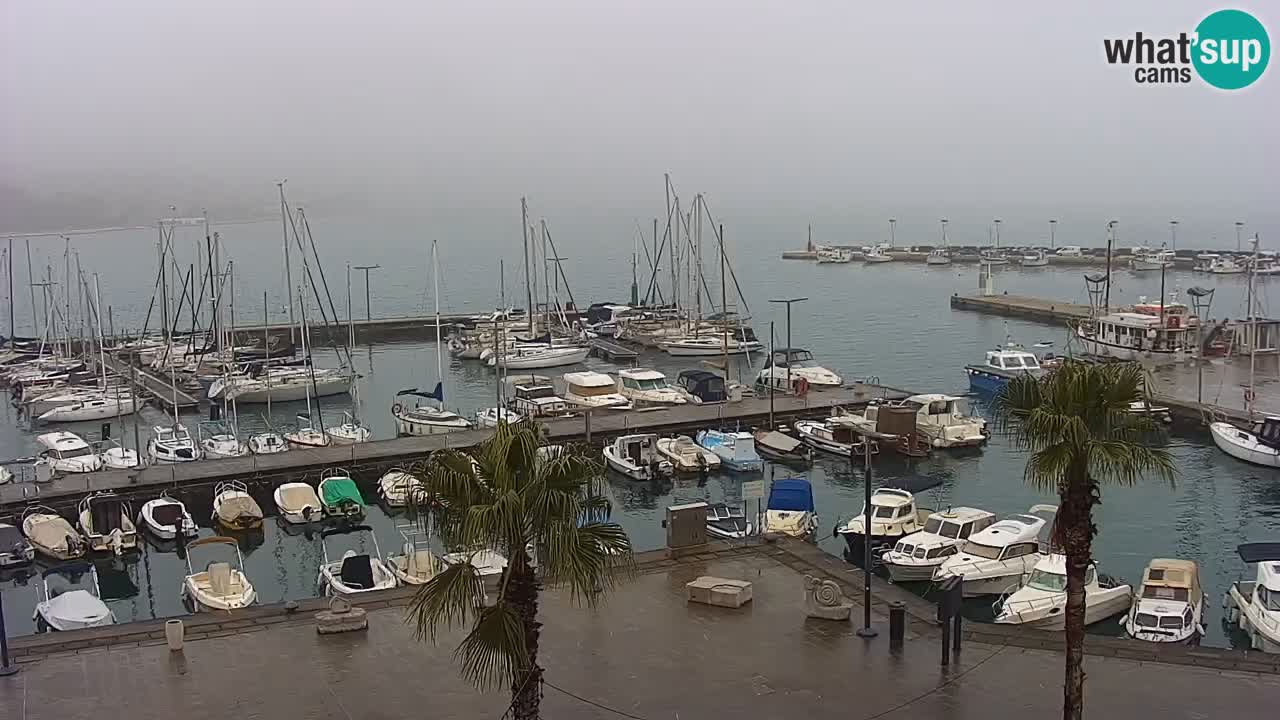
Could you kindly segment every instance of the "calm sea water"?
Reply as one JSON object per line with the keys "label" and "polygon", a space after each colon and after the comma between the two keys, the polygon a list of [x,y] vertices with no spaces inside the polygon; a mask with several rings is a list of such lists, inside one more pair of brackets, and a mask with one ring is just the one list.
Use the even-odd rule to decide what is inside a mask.
{"label": "calm sea water", "polygon": [[[771,319],[780,345],[785,335],[784,314],[768,299],[807,296],[793,311],[792,340],[847,377],[877,376],[882,383],[918,392],[964,392],[964,366],[1009,337],[1026,344],[1050,340],[1061,351],[1068,336],[1065,329],[949,310],[947,298],[977,288],[975,267],[930,268],[921,264],[825,266],[777,260],[781,248],[803,244],[794,238],[753,236],[744,228],[741,241],[730,235],[729,249],[758,333],[766,337]],[[1221,627],[1218,598],[1243,569],[1233,550],[1241,542],[1280,539],[1280,475],[1228,459],[1200,432],[1178,433],[1166,441],[1182,473],[1173,487],[1150,480],[1128,488],[1107,488],[1096,514],[1100,532],[1095,551],[1102,571],[1136,582],[1151,557],[1181,557],[1199,561],[1212,608],[1208,642],[1221,646],[1234,641]],[[919,461],[880,458],[874,482],[916,490],[922,506],[974,505],[1003,515],[1053,498],[1022,481],[1025,458],[997,436],[982,452],[940,453]],[[340,312],[345,304],[344,264],[380,264],[371,287],[374,315],[403,315],[431,307],[428,232],[380,232],[336,222],[313,225]],[[441,306],[446,311],[483,312],[498,304],[498,258],[505,258],[508,301],[522,305],[520,240],[494,221],[492,234],[457,240],[441,237]],[[126,233],[76,242],[83,268],[101,273],[104,306],[111,303],[117,326],[135,324],[147,308],[154,270],[154,233]],[[379,438],[393,435],[389,407],[398,388],[435,382],[435,343],[381,344],[356,350],[363,417]],[[265,532],[244,542],[246,568],[264,602],[314,596],[321,551],[318,537],[289,534],[269,521]],[[102,563],[104,593],[121,621],[182,613],[178,594],[186,563],[174,553],[151,548],[128,565]],[[661,522],[665,507],[678,502],[740,498],[740,477],[714,475],[703,483],[684,479],[662,489],[610,478],[618,518],[641,550],[662,546]],[[283,285],[278,238],[270,226],[248,225],[220,229],[236,265],[237,315],[244,322],[261,321],[263,288],[268,288],[271,316],[279,318]],[[605,300],[625,301],[630,283],[631,239],[556,237],[577,303]],[[822,548],[839,554],[843,543],[829,536],[831,526],[861,508],[862,476],[837,459],[824,457],[809,472],[823,519]],[[1082,269],[999,270],[996,290],[1086,302]],[[475,362],[451,361],[445,354],[447,404],[468,413],[493,402],[493,373]],[[1212,316],[1240,316],[1244,303],[1244,279],[1172,272],[1165,279],[1167,293],[1195,285],[1217,287]],[[0,581],[10,633],[30,633],[36,578],[17,576]],[[14,457],[32,452],[31,435],[5,403],[0,410],[0,456]],[[1117,272],[1112,292],[1113,304],[1159,295],[1159,275]],[[369,515],[384,552],[400,543],[395,520],[372,506]],[[692,364],[654,353],[642,360],[671,374]],[[208,493],[182,496],[202,523],[211,511]],[[262,406],[241,407],[241,426],[247,431],[261,424]],[[289,421],[305,404],[275,405],[276,422]],[[142,441],[162,413],[149,408],[140,420]],[[351,400],[326,399],[325,413],[336,420]],[[364,286],[358,275],[353,290],[357,316],[363,315]],[[112,431],[131,445],[132,422]],[[765,479],[793,474],[783,468],[767,468]],[[335,364],[332,353],[320,353],[319,364]],[[19,297],[19,331],[28,313]],[[76,429],[96,438],[97,424]],[[587,366],[608,370],[609,364],[590,359]],[[1263,281],[1260,295],[1265,303],[1269,287]]]}

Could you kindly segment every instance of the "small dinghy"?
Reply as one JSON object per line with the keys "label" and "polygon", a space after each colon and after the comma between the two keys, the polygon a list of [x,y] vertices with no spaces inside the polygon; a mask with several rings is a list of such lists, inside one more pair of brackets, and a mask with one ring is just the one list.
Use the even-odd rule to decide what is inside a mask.
{"label": "small dinghy", "polygon": [[17,527],[4,523],[0,523],[0,569],[30,564],[34,559],[35,552],[33,546]]}
{"label": "small dinghy", "polygon": [[418,501],[418,496],[424,491],[424,485],[418,478],[406,471],[398,468],[389,471],[380,478],[378,490],[381,498],[386,505],[393,508],[406,507]]}
{"label": "small dinghy", "polygon": [[216,485],[213,500],[213,518],[225,527],[232,530],[245,530],[257,528],[262,525],[264,515],[262,509],[249,493],[246,484],[234,481],[227,481]]}
{"label": "small dinghy", "polygon": [[274,490],[274,502],[282,518],[289,524],[305,524],[321,520],[323,516],[321,501],[314,488],[304,482],[284,483]]}
{"label": "small dinghy", "polygon": [[96,571],[93,565],[86,561],[76,561],[57,565],[45,571],[37,591],[39,598],[33,618],[37,625],[37,631],[64,631],[113,625],[116,618],[102,600]]}
{"label": "small dinghy", "polygon": [[194,538],[198,536],[198,527],[181,501],[172,498],[163,493],[159,498],[149,501],[143,505],[139,513],[138,524],[161,540],[172,540],[177,538],[179,533],[185,538]]}
{"label": "small dinghy", "polygon": [[670,461],[676,472],[683,473],[698,473],[715,471],[719,469],[721,462],[719,456],[696,444],[693,439],[685,435],[672,438],[661,438],[657,440],[657,450],[660,455]]}
{"label": "small dinghy", "polygon": [[32,506],[24,512],[21,524],[22,530],[36,551],[54,560],[65,561],[83,557],[87,551],[84,541],[69,522],[52,509],[44,506]]}
{"label": "small dinghy", "polygon": [[442,559],[445,564],[449,566],[468,564],[474,567],[483,585],[487,598],[498,590],[502,575],[508,563],[507,559],[499,553],[486,549],[481,550],[452,552],[444,555]]}
{"label": "small dinghy", "polygon": [[811,464],[813,460],[813,454],[812,449],[799,440],[780,432],[774,431],[758,431],[754,433],[755,447],[760,456],[774,461],[792,464],[803,465]]}
{"label": "small dinghy", "polygon": [[109,552],[119,555],[139,549],[136,527],[130,517],[129,505],[113,492],[106,491],[93,494],[82,500],[79,506],[78,521],[80,530],[92,551]]}
{"label": "small dinghy", "polygon": [[[381,558],[381,553],[372,529],[364,525],[358,525],[322,531],[323,562],[320,568],[319,583],[326,595],[351,595],[397,587],[398,580]],[[348,549],[335,560],[331,560],[329,545],[331,537],[357,533],[368,538],[373,546],[373,553],[368,552],[362,545],[357,549]]]}
{"label": "small dinghy", "polygon": [[[256,592],[243,571],[243,561],[236,539],[220,536],[215,536],[194,541],[187,546],[187,557],[188,573],[184,581],[182,591],[184,600],[193,611],[226,611],[248,607],[256,601]],[[192,563],[193,552],[198,548],[229,546],[234,550],[236,561],[235,567],[226,562],[210,562],[203,571],[195,572]]]}
{"label": "small dinghy", "polygon": [[339,468],[324,470],[318,489],[324,514],[328,517],[356,520],[364,516],[365,510],[363,498],[355,482],[346,470]]}
{"label": "small dinghy", "polygon": [[707,531],[710,536],[725,539],[740,539],[745,538],[751,534],[753,527],[747,520],[742,509],[730,507],[724,503],[716,503],[707,506],[706,515],[706,521]]}
{"label": "small dinghy", "polygon": [[402,531],[404,542],[400,552],[387,555],[386,564],[399,581],[407,585],[419,585],[424,584],[444,569],[444,562],[430,550],[428,536],[422,533]]}

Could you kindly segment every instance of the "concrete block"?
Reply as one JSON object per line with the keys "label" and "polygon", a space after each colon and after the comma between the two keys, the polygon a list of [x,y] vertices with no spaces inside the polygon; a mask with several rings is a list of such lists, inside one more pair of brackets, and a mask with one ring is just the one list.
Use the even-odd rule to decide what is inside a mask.
{"label": "concrete block", "polygon": [[752,600],[752,584],[747,581],[729,579],[712,576],[701,576],[686,584],[686,594],[688,602],[696,602],[721,607],[738,608]]}
{"label": "concrete block", "polygon": [[362,608],[354,606],[344,598],[337,596],[330,601],[329,609],[321,611],[315,614],[317,633],[326,634],[367,630],[368,626],[367,612]]}

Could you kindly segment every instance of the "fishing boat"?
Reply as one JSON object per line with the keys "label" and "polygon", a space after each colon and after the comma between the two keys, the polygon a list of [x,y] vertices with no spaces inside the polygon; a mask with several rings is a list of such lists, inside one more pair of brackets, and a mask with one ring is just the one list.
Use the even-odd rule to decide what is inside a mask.
{"label": "fishing boat", "polygon": [[348,472],[341,468],[331,468],[322,472],[318,488],[318,492],[324,513],[328,517],[333,517],[348,520],[358,520],[365,515],[365,505],[357,485]]}
{"label": "fishing boat", "polygon": [[661,458],[657,450],[657,434],[633,434],[620,436],[603,449],[603,456],[609,468],[633,480],[650,481],[671,475],[673,471],[672,463]]}
{"label": "fishing boat", "polygon": [[752,524],[748,522],[743,511],[739,508],[731,507],[724,503],[708,504],[706,510],[706,525],[708,535],[715,538],[726,539],[742,539],[751,535],[753,528]]}
{"label": "fishing boat", "polygon": [[22,531],[37,552],[56,561],[67,561],[83,557],[87,551],[87,547],[82,537],[78,534],[70,523],[55,511],[45,506],[35,505],[27,508],[23,513],[21,523]]}
{"label": "fishing boat", "polygon": [[280,485],[273,491],[273,500],[282,519],[289,524],[303,525],[321,520],[323,516],[321,501],[315,490],[310,484],[303,482],[293,482]]}
{"label": "fishing boat", "polygon": [[[215,536],[194,541],[186,546],[186,558],[188,573],[183,581],[182,593],[185,601],[193,611],[230,611],[251,606],[257,600],[256,592],[243,569],[243,559],[236,539],[222,536]],[[231,546],[235,555],[235,565],[225,562],[209,562],[204,570],[198,572],[194,570],[192,561],[193,551],[198,549]]]}
{"label": "fishing boat", "polygon": [[1280,543],[1274,542],[1241,544],[1236,550],[1247,567],[1252,567],[1253,579],[1236,581],[1230,586],[1223,600],[1227,623],[1238,626],[1239,630],[1248,636],[1252,649],[1271,654],[1280,653]]}
{"label": "fishing boat", "polygon": [[470,429],[472,424],[458,414],[443,408],[443,386],[439,381],[431,393],[422,392],[416,388],[399,391],[395,397],[411,397],[437,400],[437,406],[419,405],[408,407],[397,401],[392,407],[392,414],[395,420],[397,432],[400,436],[422,436],[454,432]]}
{"label": "fishing boat", "polygon": [[1115,312],[1077,323],[1075,334],[1085,351],[1092,355],[1123,360],[1146,360],[1168,363],[1185,361],[1198,357],[1200,321],[1185,304],[1170,303],[1165,305],[1162,313],[1136,312]]}
{"label": "fishing boat", "polygon": [[758,372],[755,382],[758,389],[767,392],[771,384],[775,392],[802,395],[810,389],[822,390],[840,387],[843,383],[841,376],[817,364],[811,351],[801,348],[780,348],[772,353],[771,362]]}
{"label": "fishing boat", "polygon": [[410,506],[419,502],[425,490],[425,486],[421,480],[406,470],[397,468],[389,471],[380,477],[378,485],[379,496],[386,505],[393,508]]}
{"label": "fishing boat", "polygon": [[91,551],[110,552],[119,555],[140,549],[135,525],[130,517],[130,509],[127,503],[112,491],[101,491],[85,497],[78,506],[78,526]]}
{"label": "fishing boat", "polygon": [[865,263],[874,264],[892,262],[895,258],[887,252],[886,249],[880,246],[875,246],[864,252],[863,259]]}
{"label": "fishing boat", "polygon": [[1280,467],[1280,417],[1268,416],[1253,427],[1254,432],[1244,430],[1228,422],[1220,421],[1211,423],[1209,427],[1214,442],[1225,453],[1235,458],[1249,463],[1266,467]]}
{"label": "fishing boat", "polygon": [[951,577],[962,577],[962,593],[964,597],[1007,594],[1016,588],[1021,578],[1028,573],[1042,557],[1047,545],[1040,537],[1047,527],[1048,519],[1057,509],[1053,505],[1033,505],[1026,514],[1009,515],[969,537],[956,554],[947,557],[935,571],[933,577],[934,582],[941,582]]}
{"label": "fishing boat", "polygon": [[163,493],[160,497],[144,503],[139,512],[137,524],[160,540],[175,540],[180,534],[186,538],[196,538],[200,530],[182,502]]}
{"label": "fishing boat", "polygon": [[[1067,572],[1065,555],[1054,553],[1040,559],[1018,589],[997,603],[1000,608],[993,621],[999,624],[1011,624],[1039,629],[1060,631],[1065,629],[1065,619]],[[1099,573],[1095,563],[1090,563],[1085,573],[1085,626],[1097,623],[1125,612],[1132,605],[1132,586]]]}
{"label": "fishing boat", "polygon": [[811,464],[813,460],[813,449],[796,438],[778,431],[757,430],[753,435],[757,452],[764,458],[777,462],[805,466]]}
{"label": "fishing boat", "polygon": [[44,571],[37,592],[38,599],[33,619],[37,623],[37,632],[54,631],[66,631],[111,625],[115,623],[114,615],[102,600],[96,570],[92,563],[85,561],[73,561],[56,565]]}
{"label": "fishing boat", "polygon": [[682,370],[677,377],[677,387],[691,403],[697,404],[725,402],[728,397],[723,376],[705,370]]}
{"label": "fishing boat", "polygon": [[718,455],[696,444],[693,439],[685,435],[657,439],[657,453],[670,462],[676,473],[696,473],[713,472],[719,469],[721,461]]}
{"label": "fishing boat", "polygon": [[[874,555],[876,548],[892,546],[902,537],[921,530],[932,511],[924,509],[917,509],[912,492],[896,488],[879,488],[871,495],[871,526],[870,539]],[[837,526],[835,532],[846,540],[849,557],[860,563],[864,552],[866,506],[860,512],[845,523]]]}
{"label": "fishing boat", "polygon": [[203,455],[201,450],[196,444],[186,427],[180,424],[169,426],[154,426],[151,437],[148,443],[148,455],[153,463],[161,463],[172,464],[196,461],[202,459]]}
{"label": "fishing boat", "polygon": [[732,472],[758,472],[763,470],[763,462],[754,447],[754,438],[750,432],[724,432],[716,430],[702,430],[696,436],[697,444],[720,457],[722,467]]}
{"label": "fishing boat", "polygon": [[35,549],[31,543],[16,526],[5,523],[0,523],[0,570],[29,564],[35,559]]}
{"label": "fishing boat", "polygon": [[1130,266],[1133,271],[1157,271],[1173,267],[1175,263],[1175,253],[1170,250],[1164,250],[1156,251],[1146,250],[1135,252],[1130,261]]}
{"label": "fishing boat", "polygon": [[981,393],[996,393],[1004,387],[1010,379],[1025,375],[1040,377],[1045,373],[1038,358],[1015,343],[1007,343],[1006,345],[987,352],[984,363],[965,366],[965,370],[969,378],[971,391]]}
{"label": "fishing boat", "polygon": [[76,434],[64,431],[60,431],[38,435],[36,441],[43,448],[38,457],[47,461],[54,472],[69,474],[94,472],[102,469],[102,460],[88,443]]}
{"label": "fishing boat", "polygon": [[240,441],[230,426],[220,421],[201,422],[197,427],[197,434],[200,448],[206,458],[211,459],[241,457],[249,454],[249,446],[245,443]]}
{"label": "fishing boat", "polygon": [[445,568],[444,562],[431,550],[429,538],[426,534],[402,529],[401,533],[403,542],[400,552],[390,554],[386,557],[385,564],[400,582],[406,585],[422,585],[429,581]]}
{"label": "fishing boat", "polygon": [[819,520],[814,501],[812,486],[807,480],[799,478],[787,478],[773,482],[768,497],[765,516],[765,532],[807,539],[814,538],[819,524]]}
{"label": "fishing boat", "polygon": [[815,258],[818,264],[845,264],[849,263],[854,259],[852,254],[848,249],[833,247],[822,247],[817,250],[815,254]]}
{"label": "fishing boat", "polygon": [[1201,588],[1197,563],[1188,560],[1156,558],[1149,562],[1143,574],[1143,580],[1136,599],[1124,621],[1126,633],[1134,639],[1156,643],[1169,643],[1196,642],[1203,636],[1207,599]]}
{"label": "fishing boat", "polygon": [[1024,268],[1038,268],[1047,267],[1050,262],[1048,254],[1042,249],[1038,249],[1031,253],[1022,255],[1020,262],[1020,266]]}
{"label": "fishing boat", "polygon": [[[365,525],[356,525],[329,529],[321,532],[323,559],[320,569],[318,583],[322,588],[325,595],[349,596],[397,587],[398,580],[384,562],[373,529]],[[362,541],[358,548],[345,550],[337,559],[331,559],[329,546],[331,537],[358,534]],[[374,548],[372,554],[362,545],[366,537]]]}
{"label": "fishing boat", "polygon": [[647,368],[634,368],[619,370],[617,385],[620,394],[627,399],[637,408],[682,405],[688,402],[684,394],[670,384],[665,375],[659,371]]}
{"label": "fishing boat", "polygon": [[565,373],[563,377],[566,387],[564,398],[569,402],[584,408],[595,409],[628,410],[632,408],[631,402],[617,390],[616,382],[608,375],[591,371]]}
{"label": "fishing boat", "polygon": [[262,509],[250,494],[246,485],[236,481],[226,481],[218,484],[215,488],[212,504],[214,520],[230,530],[248,530],[261,527],[264,516]]}
{"label": "fishing boat", "polygon": [[997,517],[989,511],[968,507],[956,507],[943,512],[935,512],[929,515],[921,531],[908,535],[897,541],[893,548],[882,555],[881,562],[895,582],[931,580],[937,570],[947,558],[956,554],[961,546],[974,534],[983,530],[995,523]]}

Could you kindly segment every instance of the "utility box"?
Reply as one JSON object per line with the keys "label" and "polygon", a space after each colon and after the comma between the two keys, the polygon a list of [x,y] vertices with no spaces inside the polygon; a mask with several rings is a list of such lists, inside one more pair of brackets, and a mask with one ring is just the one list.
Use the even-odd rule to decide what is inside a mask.
{"label": "utility box", "polygon": [[692,548],[699,548],[707,544],[707,504],[703,502],[693,503],[668,507],[664,525],[667,531],[667,548],[677,551]]}

